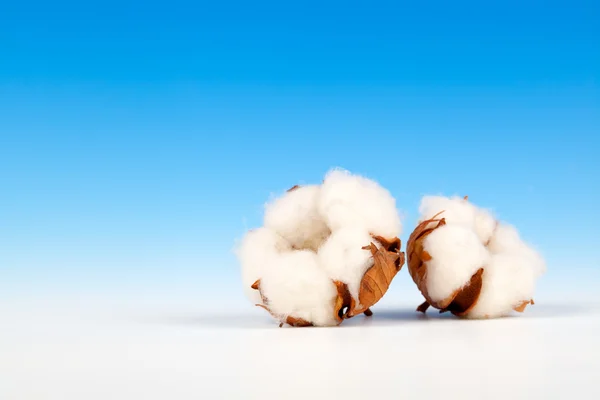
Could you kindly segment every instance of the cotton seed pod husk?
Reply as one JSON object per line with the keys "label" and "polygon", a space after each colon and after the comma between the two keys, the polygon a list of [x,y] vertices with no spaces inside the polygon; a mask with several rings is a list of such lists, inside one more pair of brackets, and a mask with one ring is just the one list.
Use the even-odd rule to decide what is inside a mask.
{"label": "cotton seed pod husk", "polygon": [[[428,263],[432,261],[432,256],[424,248],[425,239],[438,229],[446,226],[446,220],[443,216],[445,210],[440,210],[436,215],[419,223],[411,234],[407,243],[408,270],[411,277],[426,300],[416,309],[421,312],[425,312],[431,306],[440,310],[440,313],[449,312],[459,317],[468,317],[478,303],[482,292],[483,282],[486,271],[486,265],[482,265],[461,287],[455,290],[443,299],[433,299],[428,290]],[[528,304],[534,305],[533,299],[523,299],[512,307],[513,311],[523,312]],[[482,244],[487,248],[491,239]],[[468,197],[465,196],[464,201],[468,201]]]}

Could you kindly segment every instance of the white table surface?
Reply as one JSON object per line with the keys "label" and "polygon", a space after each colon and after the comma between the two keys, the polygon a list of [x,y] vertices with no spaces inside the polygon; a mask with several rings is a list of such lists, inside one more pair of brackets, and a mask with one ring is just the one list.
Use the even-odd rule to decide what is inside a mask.
{"label": "white table surface", "polygon": [[495,320],[463,321],[431,309],[425,317],[413,311],[420,299],[413,290],[408,296],[403,291],[411,282],[395,285],[375,309],[373,318],[356,317],[335,328],[278,328],[265,311],[244,302],[238,292],[231,292],[229,299],[201,294],[197,291],[173,288],[160,291],[105,293],[90,294],[82,290],[51,293],[17,292],[5,295],[0,304],[0,398],[4,400],[237,399],[477,399],[600,399],[600,304],[598,292],[590,289],[583,295],[556,295],[548,286],[523,315]]}

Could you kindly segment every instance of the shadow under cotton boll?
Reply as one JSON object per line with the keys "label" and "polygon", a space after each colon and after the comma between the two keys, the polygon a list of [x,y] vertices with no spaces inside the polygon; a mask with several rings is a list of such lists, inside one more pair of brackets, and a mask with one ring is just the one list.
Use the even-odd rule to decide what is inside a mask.
{"label": "shadow under cotton boll", "polygon": [[243,329],[263,329],[272,327],[272,320],[263,314],[257,316],[239,313],[205,314],[199,312],[197,313],[171,313],[153,316],[133,317],[129,318],[140,324],[158,325],[176,327],[185,327],[191,329],[232,329],[236,330]]}
{"label": "shadow under cotton boll", "polygon": [[577,317],[587,314],[600,314],[600,307],[592,308],[588,305],[580,305],[568,304],[552,303],[550,304],[536,304],[536,306],[531,308],[528,313],[520,315],[513,315],[510,317],[528,319],[532,318],[539,319],[546,319]]}
{"label": "shadow under cotton boll", "polygon": [[[388,321],[410,322],[430,320],[431,319],[437,318],[437,316],[433,317],[429,315],[416,312],[413,307],[412,309],[390,310],[379,310],[376,314],[377,320]],[[447,315],[444,314],[439,316],[446,319]]]}

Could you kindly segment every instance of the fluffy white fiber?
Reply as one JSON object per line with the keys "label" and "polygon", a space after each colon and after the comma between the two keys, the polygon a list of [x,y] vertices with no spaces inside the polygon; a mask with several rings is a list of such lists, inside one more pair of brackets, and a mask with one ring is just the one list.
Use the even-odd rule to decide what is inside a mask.
{"label": "fluffy white fiber", "polygon": [[286,239],[295,248],[300,249],[307,248],[313,250],[317,250],[322,243],[330,234],[330,230],[318,210],[320,190],[319,186],[312,185],[310,186],[300,187],[275,200],[266,206],[264,221],[264,226],[278,233]]}
{"label": "fluffy white fiber", "polygon": [[364,274],[367,270],[373,264],[371,252],[361,248],[367,244],[372,242],[379,247],[379,243],[372,238],[365,230],[358,228],[342,228],[333,233],[323,245],[318,252],[321,265],[328,274],[331,279],[347,283],[350,294],[357,300],[361,281]]}
{"label": "fluffy white fiber", "polygon": [[442,300],[469,282],[471,276],[480,268],[484,268],[482,289],[477,304],[466,314],[467,318],[491,318],[505,316],[522,303],[533,298],[536,280],[545,272],[545,262],[539,254],[521,239],[516,229],[511,225],[496,222],[491,213],[475,206],[462,198],[456,197],[427,196],[422,201],[420,209],[422,221],[429,219],[439,212],[444,211],[438,218],[445,218],[446,225],[435,230],[423,241],[424,248],[433,258],[427,262],[427,285],[428,293],[434,301]]}
{"label": "fluffy white fiber", "polygon": [[400,217],[397,212],[395,200],[387,190],[375,182],[360,176],[352,175],[345,170],[334,169],[328,173],[322,185],[322,191],[319,203],[319,210],[332,230],[348,227],[354,227],[389,238],[399,236],[401,229]]}
{"label": "fluffy white fiber", "polygon": [[328,326],[337,324],[334,314],[334,307],[337,296],[337,290],[335,285],[320,266],[317,254],[309,250],[302,250],[285,253],[276,260],[271,260],[272,265],[268,266],[261,280],[261,291],[268,300],[269,310],[283,321],[288,315],[311,322],[319,326]]}
{"label": "fluffy white fiber", "polygon": [[336,169],[329,172],[321,185],[303,186],[285,193],[265,206],[264,226],[246,234],[237,252],[241,265],[244,291],[252,302],[262,304],[261,298],[257,290],[251,289],[251,285],[260,278],[260,290],[267,301],[269,310],[283,322],[287,316],[300,318],[319,326],[336,324],[334,309],[337,292],[334,280],[346,283],[351,294],[357,301],[360,283],[364,274],[374,263],[370,251],[361,249],[372,242],[380,246],[371,236],[376,235],[391,239],[399,235],[401,231],[401,225],[394,198],[374,181]]}
{"label": "fluffy white fiber", "polygon": [[432,300],[439,301],[446,299],[457,290],[464,286],[478,270],[489,262],[490,255],[474,231],[464,226],[448,224],[433,231],[423,242],[424,248],[433,258],[427,263],[427,272],[426,281],[428,293]]}
{"label": "fluffy white fiber", "polygon": [[492,255],[490,262],[484,267],[483,284],[479,299],[474,308],[468,313],[467,318],[491,318],[503,316],[510,314],[514,308],[524,301],[529,301],[533,296],[536,280],[538,276],[535,270],[526,258],[516,253],[501,253]]}
{"label": "fluffy white fiber", "polygon": [[247,233],[237,251],[237,256],[242,262],[243,266],[241,270],[242,274],[242,280],[244,284],[244,292],[251,301],[257,304],[261,303],[261,298],[258,292],[250,287],[262,277],[271,260],[275,261],[282,253],[291,251],[291,245],[275,231],[264,228],[258,228]]}
{"label": "fluffy white fiber", "polygon": [[484,244],[489,240],[493,233],[496,223],[494,216],[488,211],[477,207],[463,198],[458,197],[426,196],[422,199],[419,211],[422,217],[420,221],[428,219],[432,217],[440,211],[445,210],[442,216],[445,218],[447,223],[453,225],[460,225],[474,230]]}

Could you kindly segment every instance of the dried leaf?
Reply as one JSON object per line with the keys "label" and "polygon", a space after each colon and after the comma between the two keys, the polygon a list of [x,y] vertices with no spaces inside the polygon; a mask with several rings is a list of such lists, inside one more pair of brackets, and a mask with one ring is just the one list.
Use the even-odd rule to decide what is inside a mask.
{"label": "dried leaf", "polygon": [[390,240],[381,236],[375,235],[374,234],[373,239],[374,239],[380,243],[381,243],[382,247],[389,252],[399,252],[401,247],[401,240],[397,237],[394,238]]}
{"label": "dried leaf", "polygon": [[449,311],[457,316],[465,316],[475,305],[480,295],[483,281],[482,280],[484,269],[480,268],[471,278],[468,284],[453,293],[450,297],[452,299],[451,304],[439,311],[442,312]]}
{"label": "dried leaf", "polygon": [[[408,265],[409,273],[426,300],[427,304],[435,306],[437,305],[431,300],[427,292],[426,281],[426,274],[427,270],[425,262],[432,258],[423,248],[423,239],[437,228],[445,225],[445,219],[441,218],[437,218],[441,212],[430,219],[422,222],[416,227],[410,236],[407,243]],[[422,305],[418,309],[423,312],[428,309]],[[424,254],[425,260],[423,258]]]}
{"label": "dried leaf", "polygon": [[426,301],[425,301],[417,307],[417,311],[420,312],[425,313],[430,306],[430,304]]}
{"label": "dried leaf", "polygon": [[523,301],[513,308],[514,310],[514,311],[522,313],[526,308],[529,304],[533,305],[535,304],[533,299],[527,301]]}
{"label": "dried leaf", "polygon": [[252,289],[259,291],[260,296],[263,303],[264,304],[260,305],[257,304],[257,306],[260,306],[270,312],[268,308],[266,306],[268,303],[268,299],[265,297],[260,289],[260,279],[256,281],[251,286]]}
{"label": "dried leaf", "polygon": [[296,318],[289,316],[286,319],[286,323],[291,326],[296,327],[304,327],[313,326],[313,324],[300,318]]}
{"label": "dried leaf", "polygon": [[347,314],[347,318],[360,314],[365,312],[382,298],[389,288],[391,282],[403,266],[405,261],[405,257],[404,253],[400,251],[401,245],[400,239],[396,237],[390,240],[379,236],[374,236],[374,239],[381,243],[383,247],[379,248],[373,243],[362,248],[366,250],[370,250],[373,257],[373,266],[367,270],[362,279],[359,291],[359,304],[349,310]]}

